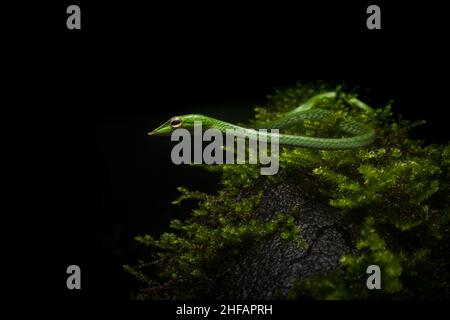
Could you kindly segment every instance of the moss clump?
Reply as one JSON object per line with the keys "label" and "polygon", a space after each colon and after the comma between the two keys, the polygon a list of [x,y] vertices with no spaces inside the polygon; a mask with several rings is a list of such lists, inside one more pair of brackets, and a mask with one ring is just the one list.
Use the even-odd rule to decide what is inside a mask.
{"label": "moss clump", "polygon": [[[281,212],[271,219],[260,219],[258,213],[258,205],[262,195],[258,188],[264,179],[271,179],[273,183],[293,180],[305,192],[317,194],[329,204],[345,213],[345,222],[355,226],[356,254],[341,257],[342,268],[334,272],[299,281],[292,290],[289,298],[345,299],[396,298],[450,298],[450,250],[449,246],[450,216],[450,146],[430,145],[409,138],[408,132],[418,124],[401,119],[395,119],[391,110],[391,104],[378,108],[373,116],[351,109],[342,97],[350,94],[339,93],[336,99],[323,101],[320,107],[334,110],[336,119],[349,117],[365,122],[373,122],[377,135],[376,143],[366,148],[351,150],[325,151],[296,148],[282,148],[279,161],[281,171],[275,176],[260,176],[257,165],[226,165],[204,166],[208,170],[222,173],[221,190],[215,195],[180,189],[181,195],[173,204],[178,205],[185,199],[195,199],[199,204],[187,221],[172,220],[173,232],[165,233],[157,240],[148,235],[136,237],[137,241],[151,248],[149,257],[134,267],[126,266],[126,270],[146,284],[137,298],[201,298],[213,281],[215,273],[224,260],[234,257],[260,239],[278,233],[285,241],[295,241],[301,250],[306,248],[300,230],[294,223],[296,218],[292,212]],[[278,117],[285,112],[296,107],[311,96],[325,89],[321,87],[314,89],[298,86],[280,91],[269,97],[268,106],[256,108],[256,116],[252,122],[260,124]],[[291,133],[314,136],[338,136],[332,123],[305,122],[302,126],[290,129]],[[373,264],[379,265],[382,271],[382,290],[367,290],[366,285],[366,267]]]}

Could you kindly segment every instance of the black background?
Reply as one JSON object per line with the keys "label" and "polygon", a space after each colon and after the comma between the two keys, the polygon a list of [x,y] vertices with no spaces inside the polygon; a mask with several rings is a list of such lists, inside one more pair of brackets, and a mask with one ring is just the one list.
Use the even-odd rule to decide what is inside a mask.
{"label": "black background", "polygon": [[[129,291],[137,285],[122,269],[123,264],[136,262],[138,252],[132,237],[144,233],[159,234],[165,230],[171,218],[184,216],[188,213],[169,204],[177,196],[176,187],[182,185],[205,191],[213,191],[218,178],[199,169],[172,165],[169,158],[171,146],[168,140],[148,137],[146,133],[177,113],[206,113],[231,121],[242,121],[252,114],[252,107],[263,102],[274,88],[320,80],[353,88],[358,85],[364,97],[376,108],[394,99],[394,111],[410,119],[426,119],[428,124],[415,130],[414,135],[431,143],[448,141],[445,112],[448,107],[448,53],[445,10],[438,4],[423,4],[374,2],[322,1],[287,3],[278,2],[259,3],[225,2],[145,4],[136,2],[63,1],[38,7],[42,15],[34,16],[24,62],[31,72],[22,82],[33,88],[17,98],[34,102],[18,109],[37,126],[40,133],[25,141],[37,177],[27,184],[33,195],[22,201],[36,204],[39,209],[27,223],[45,240],[33,259],[42,260],[46,270],[45,285],[52,296],[69,300],[129,299]],[[66,266],[78,264],[82,271],[82,291],[66,290]],[[82,30],[66,30],[66,7],[77,3],[81,8]],[[382,30],[366,29],[366,7],[378,3],[382,12]]]}

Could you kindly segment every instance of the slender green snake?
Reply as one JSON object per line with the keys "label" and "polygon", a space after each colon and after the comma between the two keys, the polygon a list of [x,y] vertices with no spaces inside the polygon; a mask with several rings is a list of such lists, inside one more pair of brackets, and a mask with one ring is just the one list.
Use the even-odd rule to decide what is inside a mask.
{"label": "slender green snake", "polygon": [[[367,124],[349,119],[337,120],[336,125],[338,129],[349,136],[338,138],[322,138],[269,132],[263,132],[248,128],[242,127],[203,115],[195,114],[175,116],[148,134],[153,136],[162,135],[170,135],[174,129],[183,128],[193,131],[194,126],[194,122],[201,122],[204,129],[214,128],[224,133],[228,129],[233,129],[250,138],[257,138],[264,134],[269,141],[274,135],[278,136],[279,145],[318,149],[348,149],[366,146],[372,143],[375,139],[375,132],[373,127]],[[333,116],[333,112],[323,109],[315,107],[322,99],[329,99],[336,98],[336,92],[325,92],[314,96],[298,107],[287,113],[281,118],[263,125],[265,129],[282,129],[302,122],[308,120],[323,121],[329,119]],[[373,113],[373,109],[361,101],[356,98],[350,98],[345,100],[351,105],[369,113]]]}

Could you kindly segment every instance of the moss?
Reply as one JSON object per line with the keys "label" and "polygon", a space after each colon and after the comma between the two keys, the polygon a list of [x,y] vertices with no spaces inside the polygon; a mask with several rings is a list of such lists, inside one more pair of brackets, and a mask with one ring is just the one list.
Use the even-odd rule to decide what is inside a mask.
{"label": "moss", "polygon": [[[325,151],[296,148],[282,148],[280,155],[280,172],[275,176],[260,176],[258,165],[226,165],[204,166],[208,170],[222,173],[221,190],[216,194],[208,194],[179,188],[180,196],[173,205],[181,205],[185,199],[194,199],[199,204],[186,221],[173,220],[170,225],[173,231],[163,234],[158,240],[146,235],[135,237],[141,244],[150,248],[149,258],[134,267],[126,266],[126,270],[146,284],[137,298],[201,298],[213,280],[217,268],[226,259],[237,257],[241,251],[262,238],[278,233],[284,241],[295,241],[301,250],[306,248],[300,230],[294,223],[296,218],[293,212],[281,212],[271,219],[261,219],[258,214],[258,205],[262,195],[258,188],[263,179],[270,179],[275,183],[292,179],[306,192],[317,194],[332,206],[345,213],[347,222],[357,226],[356,253],[341,257],[341,269],[326,275],[319,275],[297,283],[288,297],[293,299],[314,298],[318,299],[439,298],[450,297],[450,277],[447,273],[450,268],[449,232],[450,226],[450,145],[427,145],[422,141],[410,139],[408,133],[421,122],[412,123],[401,118],[395,119],[391,103],[378,108],[373,116],[351,109],[341,97],[350,95],[338,90],[338,97],[333,101],[324,101],[320,107],[334,110],[335,120],[345,117],[373,123],[377,136],[375,143],[369,147],[353,150]],[[297,106],[313,94],[323,91],[323,87],[309,88],[298,85],[296,87],[280,90],[269,96],[267,106],[258,107],[252,123],[262,124]],[[307,122],[289,132],[314,136],[339,136],[332,123]],[[373,264],[379,265],[382,271],[383,290],[366,290],[366,267]]]}

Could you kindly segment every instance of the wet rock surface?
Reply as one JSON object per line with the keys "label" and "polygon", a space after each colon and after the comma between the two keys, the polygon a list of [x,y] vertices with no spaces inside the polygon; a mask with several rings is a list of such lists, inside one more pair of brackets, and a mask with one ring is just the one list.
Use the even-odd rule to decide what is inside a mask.
{"label": "wet rock surface", "polygon": [[209,295],[218,299],[273,299],[286,296],[296,281],[310,277],[317,274],[323,274],[335,270],[339,267],[339,258],[353,250],[353,242],[349,237],[350,231],[340,223],[342,214],[317,199],[307,195],[293,185],[286,184],[275,186],[265,185],[264,194],[259,210],[261,219],[271,219],[279,212],[293,212],[297,219],[296,223],[301,229],[301,236],[309,246],[305,249],[300,249],[294,242],[281,239],[278,234],[264,239],[247,249],[236,259],[227,262],[219,273]]}

